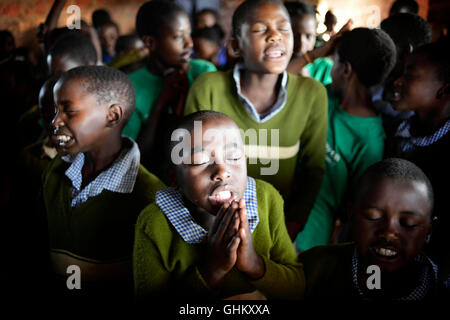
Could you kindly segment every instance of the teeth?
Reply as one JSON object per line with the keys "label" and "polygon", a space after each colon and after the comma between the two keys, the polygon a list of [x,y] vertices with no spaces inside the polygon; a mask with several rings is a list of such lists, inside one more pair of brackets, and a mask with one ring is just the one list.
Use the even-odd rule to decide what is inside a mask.
{"label": "teeth", "polygon": [[376,248],[375,250],[377,254],[381,255],[382,256],[391,257],[397,255],[397,252],[389,249],[383,248]]}
{"label": "teeth", "polygon": [[272,52],[267,52],[266,55],[270,57],[279,57],[283,54],[282,53],[281,51],[270,51]]}
{"label": "teeth", "polygon": [[216,198],[220,200],[227,199],[229,199],[231,196],[231,192],[229,191],[222,191],[217,194],[216,193]]}
{"label": "teeth", "polygon": [[58,135],[57,138],[60,142],[68,142],[71,138],[70,136],[64,135]]}

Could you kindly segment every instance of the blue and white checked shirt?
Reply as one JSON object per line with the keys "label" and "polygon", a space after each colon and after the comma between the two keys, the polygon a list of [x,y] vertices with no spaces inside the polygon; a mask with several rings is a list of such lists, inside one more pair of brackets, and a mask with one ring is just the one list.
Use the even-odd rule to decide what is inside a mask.
{"label": "blue and white checked shirt", "polygon": [[[207,231],[195,222],[188,210],[184,205],[182,195],[179,191],[172,188],[168,188],[157,191],[156,196],[156,203],[180,235],[187,243],[194,244],[200,243],[207,237]],[[259,220],[257,201],[255,179],[248,177],[245,191],[243,197],[245,201],[249,226],[252,233],[258,224]]]}
{"label": "blue and white checked shirt", "polygon": [[400,143],[401,151],[405,152],[413,150],[417,147],[422,147],[430,145],[434,143],[447,134],[450,129],[450,119],[440,128],[436,132],[431,135],[422,137],[413,137],[410,132],[411,124],[409,120],[404,120],[399,126],[395,135],[395,136],[400,137],[406,139]]}
{"label": "blue and white checked shirt", "polygon": [[[436,264],[429,258],[423,254],[419,254],[414,260],[414,262],[422,267],[422,272],[420,276],[419,285],[415,288],[406,296],[397,299],[401,301],[423,300],[432,288],[436,288],[437,282],[438,272],[438,268]],[[353,283],[354,287],[357,291],[361,299],[365,300],[369,300],[359,285],[358,278],[358,266],[359,258],[356,247],[352,259],[352,271]]]}
{"label": "blue and white checked shirt", "polygon": [[242,63],[235,65],[233,72],[233,77],[235,82],[238,95],[239,99],[243,104],[246,110],[250,115],[253,119],[259,123],[263,123],[267,121],[273,117],[277,114],[282,110],[286,103],[287,97],[287,93],[286,88],[287,86],[288,76],[285,70],[282,75],[281,85],[276,102],[274,104],[265,114],[260,115],[257,111],[253,105],[241,92],[240,76],[241,72],[245,67]]}
{"label": "blue and white checked shirt", "polygon": [[114,161],[112,165],[106,170],[102,172],[92,181],[81,190],[82,178],[82,171],[85,157],[83,153],[63,156],[62,159],[71,164],[64,174],[72,181],[71,191],[72,207],[76,207],[87,201],[90,198],[100,194],[105,189],[113,192],[124,193],[131,193],[133,190],[140,163],[140,152],[138,146],[134,141],[127,137],[122,137],[123,141],[123,148],[120,154]]}

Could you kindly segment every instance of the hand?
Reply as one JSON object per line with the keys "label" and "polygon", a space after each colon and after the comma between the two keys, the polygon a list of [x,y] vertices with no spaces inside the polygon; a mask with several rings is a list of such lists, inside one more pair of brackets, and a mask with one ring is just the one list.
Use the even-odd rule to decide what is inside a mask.
{"label": "hand", "polygon": [[241,240],[237,251],[237,255],[236,266],[240,271],[244,273],[251,278],[255,279],[259,278],[263,276],[265,271],[264,263],[262,259],[255,251],[253,246],[252,239],[251,231],[248,222],[244,198],[239,201],[239,210],[238,210],[240,221],[239,232],[239,236]]}
{"label": "hand", "polygon": [[187,71],[183,69],[173,69],[165,75],[163,86],[158,100],[160,104],[166,107],[170,105],[175,106],[180,98],[181,97],[186,95],[188,90],[189,85],[188,84]]}
{"label": "hand", "polygon": [[238,233],[240,221],[238,211],[238,204],[235,202],[231,204],[225,203],[219,211],[216,217],[213,225],[211,229],[208,233],[207,242],[207,257],[204,263],[199,268],[200,272],[210,287],[215,288],[221,279],[233,268],[236,263],[237,255],[237,251],[240,241]]}
{"label": "hand", "polygon": [[315,49],[310,52],[309,53],[309,57],[310,56],[312,60],[314,60],[321,57],[325,57],[331,55],[334,51],[336,46],[337,40],[338,39],[342,36],[344,32],[351,30],[353,23],[352,19],[349,19],[346,23],[335,35],[331,36],[330,40],[327,42],[322,46]]}

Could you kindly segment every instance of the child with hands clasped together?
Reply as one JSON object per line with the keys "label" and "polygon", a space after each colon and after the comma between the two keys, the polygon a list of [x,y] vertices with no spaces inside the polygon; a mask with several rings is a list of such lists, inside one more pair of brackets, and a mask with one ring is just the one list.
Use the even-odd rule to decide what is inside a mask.
{"label": "child with hands clasped together", "polygon": [[[279,193],[270,184],[247,176],[246,161],[243,151],[243,143],[238,127],[229,117],[215,111],[200,111],[185,117],[173,133],[170,147],[173,183],[173,187],[158,191],[155,203],[147,207],[141,214],[136,225],[134,261],[135,294],[140,298],[171,296],[205,298],[235,298],[239,295],[249,298],[274,298],[293,299],[302,297],[304,280],[301,264],[296,262],[296,254],[288,235],[284,221],[283,201]],[[176,161],[180,151],[178,142],[183,144],[187,138],[182,154],[183,162]]]}

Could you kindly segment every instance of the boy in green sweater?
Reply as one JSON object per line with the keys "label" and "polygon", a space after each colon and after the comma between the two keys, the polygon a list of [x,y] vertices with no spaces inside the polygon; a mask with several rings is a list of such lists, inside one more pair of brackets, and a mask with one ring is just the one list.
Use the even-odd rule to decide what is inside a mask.
{"label": "boy in green sweater", "polygon": [[348,189],[352,187],[364,170],[373,163],[381,160],[383,156],[385,135],[381,116],[377,114],[371,100],[370,88],[382,82],[393,68],[395,61],[395,45],[388,35],[382,30],[362,28],[357,28],[349,32],[344,33],[341,38],[337,40],[337,46],[334,58],[335,62],[331,72],[333,82],[328,88],[328,134],[326,148],[325,172],[320,190],[305,227],[299,234],[296,241],[297,249],[306,250],[314,246],[328,244],[343,200]]}
{"label": "boy in green sweater", "polygon": [[409,161],[397,158],[390,158],[372,165],[364,173],[355,187],[348,213],[354,237],[355,243],[348,243],[316,247],[302,253],[299,257],[304,266],[306,282],[305,298],[321,298],[345,300],[395,300],[399,301],[424,300],[434,301],[436,297],[448,296],[448,286],[438,279],[438,267],[422,250],[424,245],[429,242],[433,225],[432,211],[433,205],[433,190],[430,182],[422,170]]}
{"label": "boy in green sweater", "polygon": [[[56,279],[56,292],[69,293],[69,289],[77,288],[78,294],[84,297],[93,295],[100,298],[113,297],[132,297],[132,272],[131,259],[134,235],[134,227],[138,214],[150,203],[154,201],[155,192],[165,186],[156,177],[144,169],[139,163],[140,154],[137,145],[130,138],[121,137],[121,131],[135,109],[135,93],[131,82],[124,72],[108,67],[100,66],[84,66],[72,69],[62,74],[54,87],[54,96],[57,112],[53,121],[53,143],[64,156],[59,155],[51,162],[43,175],[43,209],[45,210],[48,227],[51,267]],[[79,281],[68,282],[68,267],[74,265],[79,268]]]}
{"label": "boy in green sweater", "polygon": [[245,153],[248,159],[248,174],[253,177],[262,179],[274,185],[281,193],[286,202],[287,227],[290,235],[293,240],[305,223],[319,189],[324,168],[325,148],[327,129],[327,104],[325,87],[314,79],[291,75],[285,71],[291,57],[293,48],[293,38],[289,15],[282,2],[275,0],[250,0],[242,3],[236,10],[233,16],[233,47],[236,53],[240,55],[241,60],[232,71],[224,72],[214,72],[201,75],[190,89],[187,100],[185,114],[201,110],[215,110],[226,114],[231,117],[244,132]]}
{"label": "boy in green sweater", "polygon": [[227,115],[211,111],[201,111],[185,117],[173,132],[169,151],[173,168],[173,187],[157,192],[156,202],[151,204],[140,214],[136,227],[133,263],[136,295],[140,300],[165,297],[210,299],[227,298],[252,298],[297,299],[302,297],[304,280],[301,264],[296,262],[296,254],[288,235],[284,221],[283,201],[279,193],[268,183],[248,177],[242,139],[238,127]]}

